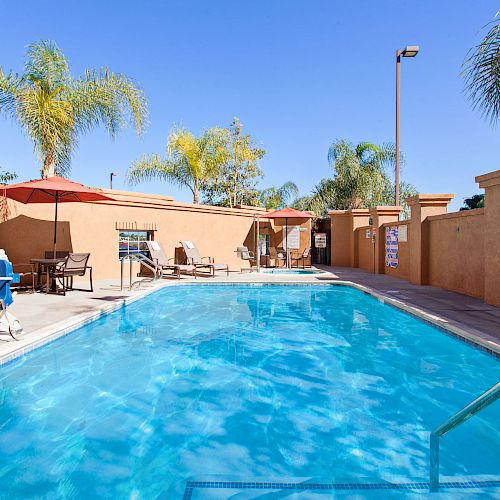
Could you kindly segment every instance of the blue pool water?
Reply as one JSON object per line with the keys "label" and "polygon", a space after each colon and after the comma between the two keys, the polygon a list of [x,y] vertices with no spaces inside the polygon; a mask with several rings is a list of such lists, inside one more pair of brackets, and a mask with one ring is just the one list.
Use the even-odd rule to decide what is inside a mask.
{"label": "blue pool water", "polygon": [[[192,285],[166,288],[105,317],[45,347],[0,368],[0,498],[180,498],[187,480],[209,475],[220,479],[255,478],[263,481],[302,477],[322,477],[332,481],[401,481],[428,480],[428,432],[500,379],[499,363],[494,358],[356,290],[342,286],[219,285]],[[500,475],[500,405],[496,404],[474,417],[441,441],[441,472],[443,476]]]}

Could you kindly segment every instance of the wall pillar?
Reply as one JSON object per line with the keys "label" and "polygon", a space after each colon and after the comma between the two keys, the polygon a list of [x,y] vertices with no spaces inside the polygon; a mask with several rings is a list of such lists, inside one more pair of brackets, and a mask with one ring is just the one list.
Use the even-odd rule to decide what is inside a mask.
{"label": "wall pillar", "polygon": [[374,252],[374,273],[379,274],[383,274],[385,269],[385,234],[381,233],[382,224],[398,222],[402,207],[396,206],[377,206],[369,209],[370,216],[372,217],[373,231],[375,231]]}
{"label": "wall pillar", "polygon": [[489,304],[500,306],[500,202],[500,170],[477,176],[475,179],[479,186],[485,190],[484,225],[484,301]]}
{"label": "wall pillar", "polygon": [[447,213],[447,207],[450,202],[454,198],[454,194],[418,194],[407,199],[407,204],[410,206],[411,212],[409,245],[410,249],[410,282],[415,284],[422,285],[428,284],[429,248],[429,231],[427,217]]}
{"label": "wall pillar", "polygon": [[333,210],[328,212],[331,220],[331,266],[357,267],[357,243],[355,239],[355,232],[357,228],[369,225],[369,209],[352,209],[350,210]]}

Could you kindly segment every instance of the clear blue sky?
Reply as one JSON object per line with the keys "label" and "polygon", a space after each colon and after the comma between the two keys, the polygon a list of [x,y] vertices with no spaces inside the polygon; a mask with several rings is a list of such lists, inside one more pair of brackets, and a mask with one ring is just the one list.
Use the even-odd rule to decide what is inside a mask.
{"label": "clear blue sky", "polygon": [[[480,29],[493,18],[500,6],[499,1],[481,0],[363,1],[231,0],[135,1],[35,2],[26,0],[3,4],[0,37],[0,65],[6,70],[21,71],[26,44],[44,39],[54,39],[70,60],[75,75],[87,68],[107,66],[132,78],[144,89],[150,104],[150,124],[143,138],[137,138],[132,131],[124,132],[113,143],[101,129],[82,137],[73,161],[72,178],[91,185],[107,186],[109,171],[117,171],[116,188],[126,188],[123,177],[132,160],[145,152],[164,152],[167,134],[172,124],[181,124],[195,132],[214,125],[226,125],[237,115],[250,133],[268,149],[262,166],[266,174],[262,186],[294,180],[305,194],[322,178],[331,175],[326,158],[329,145],[336,138],[380,143],[394,140],[394,66],[396,48],[419,43],[422,52],[414,59],[402,60],[402,104],[401,143],[408,162],[402,175],[422,192],[455,192],[458,207],[463,197],[478,192],[473,176],[500,168],[500,133],[473,111],[463,92],[460,68],[468,49],[479,40]],[[30,144],[15,123],[0,118],[0,166],[17,172],[22,180],[38,177],[39,168]],[[168,193],[181,200],[190,201],[190,193],[162,183],[141,184],[140,191]]]}

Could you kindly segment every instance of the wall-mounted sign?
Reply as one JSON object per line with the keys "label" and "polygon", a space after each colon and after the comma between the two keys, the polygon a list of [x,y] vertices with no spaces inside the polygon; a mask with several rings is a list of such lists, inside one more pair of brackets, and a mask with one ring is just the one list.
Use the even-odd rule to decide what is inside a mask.
{"label": "wall-mounted sign", "polygon": [[286,237],[282,243],[284,249],[300,249],[300,226],[287,226],[287,233]]}
{"label": "wall-mounted sign", "polygon": [[315,233],[315,248],[326,248],[326,233]]}
{"label": "wall-mounted sign", "polygon": [[398,266],[398,227],[386,227],[386,231],[385,233],[386,239],[385,244],[386,256],[385,261],[386,267],[397,268]]}
{"label": "wall-mounted sign", "polygon": [[407,242],[408,240],[408,226],[406,225],[400,225],[398,229],[398,242]]}

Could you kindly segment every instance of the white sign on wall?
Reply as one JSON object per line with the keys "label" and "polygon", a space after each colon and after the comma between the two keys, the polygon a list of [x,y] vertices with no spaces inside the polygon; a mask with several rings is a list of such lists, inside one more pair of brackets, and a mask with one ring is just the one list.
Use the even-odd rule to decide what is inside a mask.
{"label": "white sign on wall", "polygon": [[315,233],[315,247],[318,248],[326,248],[326,233]]}
{"label": "white sign on wall", "polygon": [[386,267],[397,268],[398,266],[398,227],[386,227],[386,239],[385,243],[386,257],[385,261]]}
{"label": "white sign on wall", "polygon": [[287,232],[287,236],[283,242],[283,249],[300,249],[300,226],[290,226],[286,228]]}
{"label": "white sign on wall", "polygon": [[408,240],[408,226],[406,225],[400,225],[398,229],[398,242],[407,242]]}

